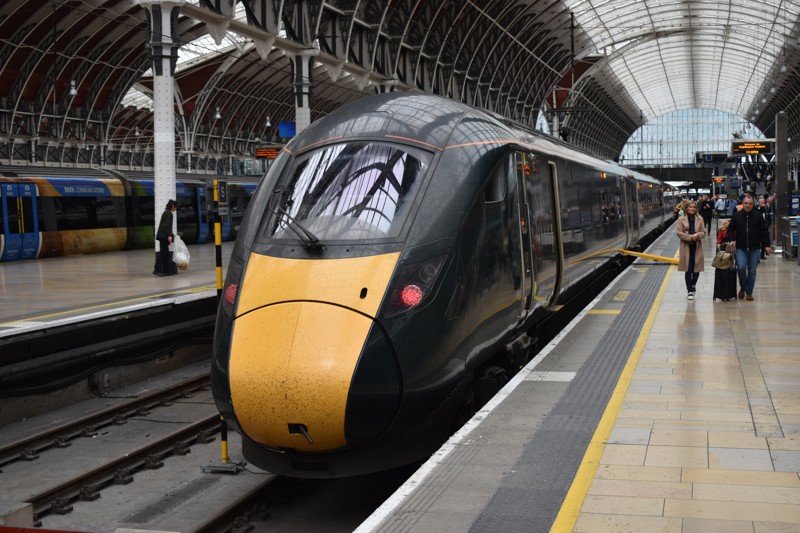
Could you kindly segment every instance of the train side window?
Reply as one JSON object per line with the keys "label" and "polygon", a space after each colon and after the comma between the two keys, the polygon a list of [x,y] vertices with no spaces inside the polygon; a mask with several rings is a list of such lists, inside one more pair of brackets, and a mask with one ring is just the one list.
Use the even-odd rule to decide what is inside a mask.
{"label": "train side window", "polygon": [[497,165],[485,188],[484,187],[483,197],[484,203],[488,204],[504,201],[507,191],[507,183],[506,160],[504,160],[499,164]]}
{"label": "train side window", "polygon": [[22,210],[23,228],[26,233],[31,233],[34,231],[33,214],[33,198],[29,197],[22,197]]}
{"label": "train side window", "polygon": [[17,199],[16,197],[6,197],[6,207],[8,219],[8,230],[10,234],[18,234],[19,232],[18,210]]}
{"label": "train side window", "polygon": [[189,196],[179,196],[177,200],[178,204],[178,224],[194,224],[196,218],[195,207],[192,198]]}

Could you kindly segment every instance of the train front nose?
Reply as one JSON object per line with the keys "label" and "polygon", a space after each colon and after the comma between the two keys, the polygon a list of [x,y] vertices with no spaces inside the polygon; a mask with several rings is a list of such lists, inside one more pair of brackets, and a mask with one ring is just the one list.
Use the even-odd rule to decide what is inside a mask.
{"label": "train front nose", "polygon": [[325,452],[358,444],[376,436],[390,423],[400,405],[401,387],[396,360],[388,340],[368,316],[341,306],[318,302],[294,301],[261,307],[235,319],[230,362],[230,384],[233,407],[242,430],[253,440],[269,447],[309,452]]}

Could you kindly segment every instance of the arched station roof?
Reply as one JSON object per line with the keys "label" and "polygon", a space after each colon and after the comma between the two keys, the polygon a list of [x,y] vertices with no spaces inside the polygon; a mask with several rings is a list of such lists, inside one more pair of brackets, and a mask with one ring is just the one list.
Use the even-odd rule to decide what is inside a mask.
{"label": "arched station roof", "polygon": [[[800,130],[798,20],[800,1],[602,0],[337,0],[173,0],[181,7],[177,27],[181,44],[176,80],[176,147],[193,169],[220,172],[231,158],[252,156],[256,147],[276,138],[275,124],[295,119],[291,58],[297,53],[314,54],[312,120],[351,100],[384,90],[417,90],[443,94],[533,126],[541,112],[558,121],[563,137],[601,156],[615,157],[638,125],[660,114],[683,108],[702,107],[730,112],[750,120],[770,137],[776,111],[788,111],[790,132]],[[146,166],[152,159],[152,127],[149,29],[145,9],[135,0],[5,0],[0,7],[0,161],[33,161],[65,164]]]}

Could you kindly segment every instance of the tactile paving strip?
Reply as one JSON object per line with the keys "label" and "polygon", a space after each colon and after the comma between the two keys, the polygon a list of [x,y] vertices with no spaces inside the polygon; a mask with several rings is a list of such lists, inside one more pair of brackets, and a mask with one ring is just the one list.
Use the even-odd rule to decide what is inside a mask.
{"label": "tactile paving strip", "polygon": [[[492,499],[479,515],[471,528],[473,532],[501,531],[505,533],[518,532],[549,532],[615,386],[641,331],[654,299],[667,272],[667,268],[651,268],[645,274],[638,289],[630,297],[622,310],[570,385],[561,399],[545,419],[512,471],[505,477]],[[670,257],[677,251],[678,239],[670,239],[661,254]]]}

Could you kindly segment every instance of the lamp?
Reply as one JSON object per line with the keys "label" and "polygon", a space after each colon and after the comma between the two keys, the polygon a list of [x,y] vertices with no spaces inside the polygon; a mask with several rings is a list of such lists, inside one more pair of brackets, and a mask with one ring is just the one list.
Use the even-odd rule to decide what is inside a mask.
{"label": "lamp", "polygon": [[218,107],[216,107],[214,119],[217,120],[221,119],[222,117],[220,113],[220,108]]}
{"label": "lamp", "polygon": [[70,96],[76,96],[77,94],[76,82],[74,79],[70,81],[70,88],[69,92]]}
{"label": "lamp", "polygon": [[270,128],[271,126],[270,118],[271,117],[267,116],[265,122],[265,128]]}
{"label": "lamp", "polygon": [[773,80],[772,84],[769,90],[771,94],[775,94],[776,92],[776,88],[774,80]]}
{"label": "lamp", "polygon": [[134,133],[135,137],[139,137],[141,134],[141,132],[138,126],[137,126]]}

